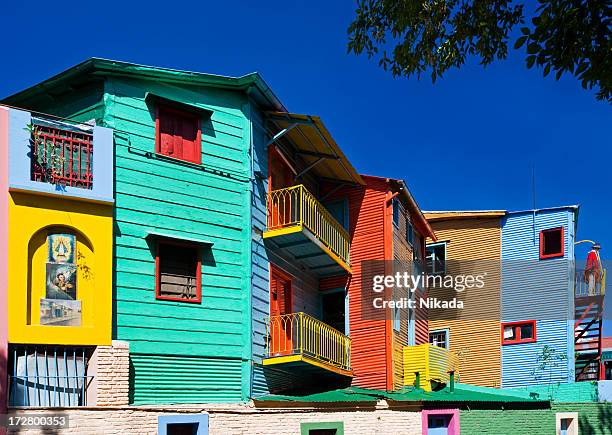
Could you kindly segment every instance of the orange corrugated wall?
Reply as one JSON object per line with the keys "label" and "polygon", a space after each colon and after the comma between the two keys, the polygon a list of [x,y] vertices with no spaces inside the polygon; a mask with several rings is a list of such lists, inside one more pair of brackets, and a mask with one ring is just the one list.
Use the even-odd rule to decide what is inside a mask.
{"label": "orange corrugated wall", "polygon": [[[374,315],[362,314],[362,260],[385,260],[384,210],[388,184],[384,179],[372,178],[365,176],[366,186],[352,187],[345,187],[330,195],[328,200],[347,198],[349,202],[349,233],[351,237],[351,246],[350,257],[352,268],[352,277],[348,280],[350,335],[352,342],[351,362],[354,374],[353,385],[376,389],[388,389],[388,364],[387,355],[391,356],[390,349],[388,353],[386,323],[383,319],[377,320]],[[321,289],[338,287],[338,283],[343,283],[340,278],[329,278],[321,281]],[[373,269],[372,274],[385,274],[384,268],[381,262],[380,271]]]}

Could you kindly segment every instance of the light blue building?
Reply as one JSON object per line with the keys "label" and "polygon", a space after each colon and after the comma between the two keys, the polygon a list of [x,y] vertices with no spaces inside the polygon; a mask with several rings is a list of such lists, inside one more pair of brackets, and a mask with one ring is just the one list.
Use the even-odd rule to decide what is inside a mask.
{"label": "light blue building", "polygon": [[502,223],[501,349],[502,361],[502,388],[544,384],[575,382],[575,338],[574,325],[575,301],[574,295],[575,279],[575,256],[574,249],[578,212],[578,205],[506,213]]}

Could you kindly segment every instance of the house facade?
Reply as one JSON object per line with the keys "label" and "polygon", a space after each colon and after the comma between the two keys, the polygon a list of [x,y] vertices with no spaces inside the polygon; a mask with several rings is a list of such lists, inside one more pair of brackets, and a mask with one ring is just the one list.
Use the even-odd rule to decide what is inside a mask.
{"label": "house facade", "polygon": [[262,109],[285,110],[257,74],[233,78],[147,67],[93,58],[9,99],[9,103],[72,119],[93,119],[96,123],[113,129],[115,175],[114,180],[115,205],[113,241],[114,268],[105,275],[114,277],[114,301],[105,311],[114,318],[113,338],[129,342],[131,371],[130,400],[131,404],[172,403],[237,402],[247,400],[250,393],[251,354],[250,301],[251,267],[252,138],[255,113]]}
{"label": "house facade", "polygon": [[[438,238],[437,243],[428,239],[427,251],[429,272],[434,275],[485,274],[484,287],[479,289],[468,289],[459,294],[465,305],[463,309],[452,313],[444,311],[431,312],[429,319],[430,342],[453,352],[459,356],[461,371],[461,382],[488,387],[501,387],[501,346],[500,335],[501,303],[501,285],[502,221],[505,211],[485,211],[445,212],[425,213]],[[450,298],[454,296],[455,291],[438,288],[431,288],[430,293],[434,296]]]}
{"label": "house facade", "polygon": [[438,243],[429,243],[427,249],[430,272],[455,275],[467,272],[486,273],[485,288],[463,294],[466,307],[452,318],[443,312],[441,320],[431,314],[429,321],[431,342],[451,349],[459,355],[462,382],[503,388],[601,379],[601,317],[606,276],[591,295],[587,292],[580,263],[576,263],[574,252],[578,207],[569,206],[516,212],[496,211],[436,212],[427,214],[439,239]]}
{"label": "house facade", "polygon": [[[575,358],[574,335],[575,301],[574,295],[576,280],[574,247],[577,224],[578,207],[571,206],[506,213],[502,226],[502,261],[503,265],[501,303],[502,336],[501,341],[502,387],[510,387],[542,384],[574,382],[576,375],[574,371]],[[540,362],[545,359],[548,364],[542,367]]]}
{"label": "house facade", "polygon": [[113,163],[112,129],[75,122],[68,122],[0,105],[0,160],[2,177],[0,188],[2,243],[0,256],[6,273],[2,273],[2,311],[0,364],[2,377],[0,388],[2,406],[83,406],[96,403],[95,390],[96,384],[95,363],[100,348],[112,345],[112,287]]}

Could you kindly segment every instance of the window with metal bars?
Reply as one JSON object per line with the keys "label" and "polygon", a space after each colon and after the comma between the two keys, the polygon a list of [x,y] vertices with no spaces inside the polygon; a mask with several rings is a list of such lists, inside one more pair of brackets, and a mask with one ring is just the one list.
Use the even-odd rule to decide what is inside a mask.
{"label": "window with metal bars", "polygon": [[9,406],[32,407],[75,407],[87,405],[87,390],[94,376],[87,376],[88,364],[94,349],[93,347],[39,346],[17,345],[11,345],[9,349]]}
{"label": "window with metal bars", "polygon": [[31,131],[31,180],[59,185],[89,189],[93,189],[93,135],[81,132],[44,125],[33,124]]}
{"label": "window with metal bars", "polygon": [[186,242],[164,241],[160,240],[157,245],[156,272],[157,283],[156,284],[156,299],[190,302],[198,303],[201,302],[201,250],[199,245],[191,244]]}

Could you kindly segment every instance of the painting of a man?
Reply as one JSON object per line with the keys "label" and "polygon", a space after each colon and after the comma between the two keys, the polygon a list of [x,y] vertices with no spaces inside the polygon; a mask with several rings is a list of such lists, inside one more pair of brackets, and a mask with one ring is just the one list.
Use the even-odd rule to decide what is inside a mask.
{"label": "painting of a man", "polygon": [[47,263],[47,269],[46,298],[52,299],[76,300],[76,265],[70,264]]}

